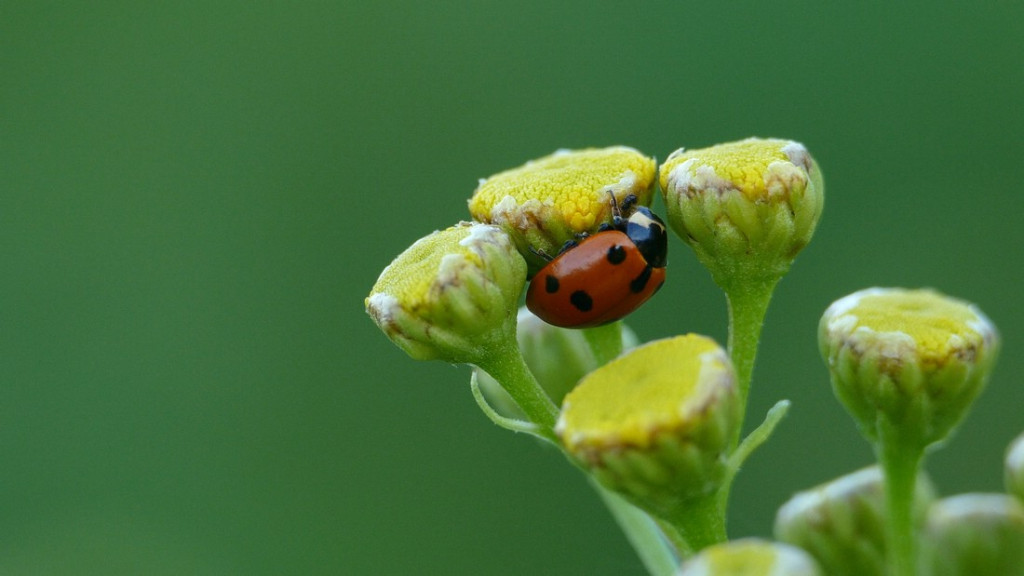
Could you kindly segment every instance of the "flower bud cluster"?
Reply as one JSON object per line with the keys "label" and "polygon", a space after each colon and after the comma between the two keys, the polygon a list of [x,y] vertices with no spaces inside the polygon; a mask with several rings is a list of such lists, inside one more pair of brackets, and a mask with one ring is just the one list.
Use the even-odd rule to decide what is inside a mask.
{"label": "flower bud cluster", "polygon": [[[518,306],[525,281],[567,242],[597,231],[629,195],[640,205],[650,205],[656,179],[656,161],[628,146],[559,152],[482,180],[468,204],[475,223],[462,223],[418,240],[384,269],[364,303],[368,313],[386,335],[413,358],[475,364],[494,421],[529,414],[545,439],[559,442],[566,453],[600,483],[661,520],[682,551],[709,546],[684,564],[677,574],[788,575],[884,575],[892,568],[911,574],[919,558],[927,574],[1024,574],[1024,436],[1015,441],[1005,456],[1007,495],[965,495],[936,502],[928,481],[915,481],[919,454],[949,436],[985,385],[1001,344],[995,327],[974,305],[928,290],[870,288],[835,301],[818,324],[819,347],[830,371],[833,388],[866,437],[876,444],[885,473],[871,467],[798,495],[780,509],[774,529],[780,544],[749,539],[724,544],[724,497],[750,443],[737,445],[753,355],[737,360],[730,332],[731,356],[710,338],[691,334],[633,346],[636,338],[626,331],[623,354],[601,367],[584,333],[550,326]],[[730,297],[730,312],[753,301],[732,296],[759,291],[766,296],[812,237],[823,207],[823,180],[818,166],[801,143],[753,138],[697,150],[676,150],[659,168],[668,221]],[[893,518],[900,518],[908,535],[923,524],[924,546],[900,538]],[[893,466],[893,455],[908,455],[909,467]],[[492,369],[506,377],[500,384],[485,374]],[[495,356],[517,352],[517,364]],[[754,351],[763,311],[755,323]],[[893,491],[893,478],[909,480]]]}

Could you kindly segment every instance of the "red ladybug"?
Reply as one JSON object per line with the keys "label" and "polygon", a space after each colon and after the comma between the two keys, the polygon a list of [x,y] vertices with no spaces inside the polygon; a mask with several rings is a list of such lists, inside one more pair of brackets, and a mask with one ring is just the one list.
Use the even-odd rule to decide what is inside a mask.
{"label": "red ladybug", "polygon": [[526,306],[537,316],[552,325],[571,328],[593,327],[619,320],[634,311],[660,289],[664,282],[666,273],[667,236],[665,224],[645,206],[635,207],[636,196],[628,195],[619,208],[612,194],[613,219],[611,224],[603,224],[597,233],[584,237],[578,242],[571,241],[532,278],[526,295]]}

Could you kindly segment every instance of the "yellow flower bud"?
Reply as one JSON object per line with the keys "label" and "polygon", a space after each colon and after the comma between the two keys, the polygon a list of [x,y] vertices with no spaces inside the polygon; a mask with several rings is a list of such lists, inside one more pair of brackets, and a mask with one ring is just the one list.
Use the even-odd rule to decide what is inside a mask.
{"label": "yellow flower bud", "polygon": [[960,420],[983,387],[997,354],[999,339],[994,325],[973,305],[927,290],[870,288],[847,296],[833,303],[822,317],[819,329],[819,344],[832,376],[834,390],[870,441],[877,439],[880,416],[899,434],[902,442],[923,448],[946,437]]}
{"label": "yellow flower bud", "polygon": [[612,213],[610,192],[619,203],[631,194],[637,196],[639,205],[650,205],[656,169],[655,161],[632,148],[618,146],[600,149],[563,150],[482,180],[469,202],[469,210],[475,220],[500,226],[511,236],[533,273],[546,263],[536,252],[556,255],[566,241],[574,239],[578,234],[595,232],[601,224],[610,221]]}
{"label": "yellow flower bud", "polygon": [[[890,561],[886,541],[886,518],[884,479],[880,467],[872,466],[846,475],[812,489],[797,494],[782,506],[777,513],[774,530],[775,538],[803,549],[813,556],[824,571],[831,576],[886,576]],[[923,476],[918,479],[915,495],[914,511],[915,525],[922,521],[928,506],[934,499],[934,490],[930,482]]]}
{"label": "yellow flower bud", "polygon": [[717,489],[726,471],[726,451],[739,419],[738,399],[733,370],[727,354],[710,338],[691,334],[652,342],[636,348],[589,374],[566,396],[556,430],[566,450],[607,487],[620,493],[640,507],[671,521],[678,518],[693,499],[706,497]]}
{"label": "yellow flower bud", "polygon": [[421,239],[396,258],[381,274],[365,302],[366,310],[386,335],[416,360],[439,359],[454,363],[479,363],[496,343],[514,338],[517,303],[525,282],[526,266],[507,235],[498,227],[475,223],[462,223]]}
{"label": "yellow flower bud", "polygon": [[923,535],[922,555],[926,573],[935,576],[1024,576],[1024,505],[1013,497],[1003,494],[974,494],[957,495],[936,502],[929,511]]}
{"label": "yellow flower bud", "polygon": [[700,261],[711,271],[716,283],[728,290],[734,284],[754,281],[773,284],[784,275],[795,257],[810,240],[822,211],[824,199],[822,174],[804,146],[794,141],[752,138],[695,150],[680,149],[672,153],[660,167],[660,182],[666,206],[668,221],[679,236],[693,248]]}
{"label": "yellow flower bud", "polygon": [[748,538],[711,546],[685,563],[677,574],[679,576],[819,576],[820,572],[814,560],[801,549],[789,545]]}

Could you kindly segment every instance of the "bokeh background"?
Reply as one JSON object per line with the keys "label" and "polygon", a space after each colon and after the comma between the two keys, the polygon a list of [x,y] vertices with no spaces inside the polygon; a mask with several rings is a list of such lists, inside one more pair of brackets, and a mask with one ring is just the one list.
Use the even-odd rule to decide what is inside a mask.
{"label": "bokeh background", "polygon": [[[594,0],[493,2],[351,0],[339,2],[4,2],[0,18],[0,574],[638,574],[642,567],[583,478],[555,452],[491,425],[469,396],[467,368],[414,362],[387,341],[364,313],[363,300],[383,266],[420,236],[462,219],[477,179],[559,149],[626,144],[662,159],[679,146],[700,147],[757,134],[803,141],[824,168],[827,206],[816,237],[780,286],[767,320],[750,411],[752,422],[780,397],[795,401],[789,417],[741,474],[731,511],[732,536],[769,535],[775,508],[794,492],[867,464],[872,454],[831,394],[815,340],[816,320],[833,299],[870,285],[930,286],[976,302],[1001,326],[1006,348],[990,386],[952,442],[928,459],[928,468],[943,493],[1000,489],[1004,446],[1024,428],[1021,184],[1024,179],[1024,5],[1015,2],[961,3],[711,2]],[[725,302],[686,247],[673,239],[667,288],[628,321],[644,340],[693,331],[725,339]]]}

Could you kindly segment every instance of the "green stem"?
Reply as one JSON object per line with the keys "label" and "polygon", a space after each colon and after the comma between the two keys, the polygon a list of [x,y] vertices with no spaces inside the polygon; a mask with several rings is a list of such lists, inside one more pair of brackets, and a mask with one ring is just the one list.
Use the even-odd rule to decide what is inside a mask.
{"label": "green stem", "polygon": [[651,576],[670,576],[676,572],[679,561],[666,544],[666,541],[658,525],[649,515],[632,505],[616,494],[600,486],[596,481],[592,480],[592,484],[603,500],[638,555]]}
{"label": "green stem", "polygon": [[590,347],[598,366],[602,366],[622,353],[622,326],[621,322],[617,321],[601,326],[584,329],[583,334]]}
{"label": "green stem", "polygon": [[679,531],[674,525],[667,521],[659,518],[654,518],[654,520],[661,529],[665,537],[672,545],[680,558],[687,559],[693,556],[695,552],[688,541],[681,535]]}
{"label": "green stem", "polygon": [[[559,411],[540,386],[526,364],[514,337],[500,345],[486,358],[481,360],[477,365],[497,380],[539,430],[529,432],[538,434],[561,446],[553,430]],[[674,573],[678,563],[660,529],[648,515],[601,487],[592,479],[593,484],[624,532],[649,572],[654,576],[669,576]],[[603,362],[617,355],[621,350],[621,324],[614,323],[588,331],[588,340],[597,359]],[[486,414],[500,425],[508,424],[487,406],[474,386],[474,394]]]}
{"label": "green stem", "polygon": [[711,545],[724,542],[727,538],[725,519],[717,491],[699,498],[689,500],[667,519],[672,526],[678,531],[679,535],[691,551],[699,551]]}
{"label": "green stem", "polygon": [[[673,546],[682,554],[689,554],[688,545],[678,537],[678,534],[672,526],[660,523],[643,511],[627,502],[619,496],[602,487],[591,477],[592,483],[610,511],[646,568],[652,576],[669,576],[675,573],[679,563],[677,556],[672,550]],[[597,366],[601,366],[622,354],[622,322],[614,322],[601,326],[584,329],[583,334],[591,350]]]}
{"label": "green stem", "polygon": [[496,411],[487,401],[480,389],[476,370],[471,377],[470,385],[472,394],[478,405],[487,417],[495,424],[505,429],[518,433],[524,433],[532,435],[540,439],[554,443],[555,439],[551,434],[545,434],[543,430],[536,424],[532,422],[503,416]]}
{"label": "green stem", "polygon": [[902,440],[892,424],[883,418],[879,421],[878,430],[879,435],[876,447],[876,453],[885,477],[885,498],[887,513],[886,534],[891,576],[916,576],[916,528],[913,521],[913,513],[915,490],[919,468],[923,457],[923,450],[915,445]]}
{"label": "green stem", "polygon": [[518,347],[515,335],[477,365],[499,382],[530,420],[540,426],[542,433],[553,438],[553,431],[558,415],[558,409],[538,383],[526,364]]}
{"label": "green stem", "polygon": [[[729,445],[728,454],[734,454],[739,446],[743,423],[745,419],[754,363],[756,358],[763,323],[778,277],[770,280],[737,282],[729,285],[719,283],[724,289],[727,298],[729,317],[728,340],[728,350],[736,375],[740,400],[739,418]],[[707,504],[705,513],[714,518],[715,526],[710,519],[704,521],[713,528],[712,537],[707,543],[715,543],[725,541],[727,537],[725,528],[728,508],[728,501],[735,475],[748,452],[735,462],[715,494],[708,499],[715,505]],[[770,434],[771,430],[785,412],[783,407],[775,417],[770,418],[771,422],[762,437],[755,437],[755,443],[748,446],[751,451]],[[698,550],[705,547],[692,539],[688,531],[682,531],[693,547]]]}
{"label": "green stem", "polygon": [[779,400],[768,412],[763,422],[747,436],[743,440],[729,456],[726,475],[718,492],[720,510],[725,511],[732,484],[736,475],[748,457],[769,438],[778,424],[785,416],[788,411],[790,404],[790,400]]}
{"label": "green stem", "polygon": [[740,397],[741,412],[739,425],[736,429],[730,448],[735,448],[738,444],[745,416],[754,363],[756,358],[763,323],[777,280],[760,282],[740,282],[730,289],[726,289],[729,314],[728,350],[736,372]]}

